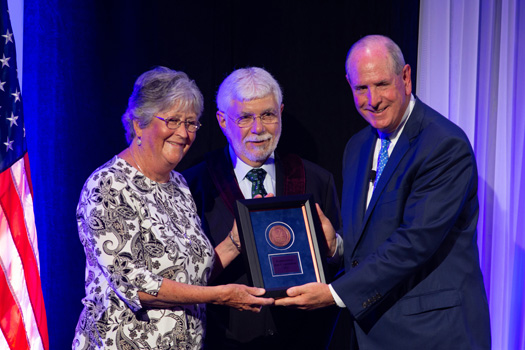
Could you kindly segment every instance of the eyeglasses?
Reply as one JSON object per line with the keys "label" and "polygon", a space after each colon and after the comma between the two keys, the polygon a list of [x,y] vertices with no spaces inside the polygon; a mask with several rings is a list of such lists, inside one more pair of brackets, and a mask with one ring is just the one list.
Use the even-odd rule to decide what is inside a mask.
{"label": "eyeglasses", "polygon": [[[272,112],[268,111],[258,116],[256,115],[243,115],[236,118],[231,118],[239,127],[244,128],[252,126],[256,118],[260,119],[262,124],[275,124],[279,122],[279,116]],[[229,117],[227,113],[223,112],[223,113]]]}
{"label": "eyeglasses", "polygon": [[156,116],[156,118],[157,118],[165,122],[167,128],[174,130],[178,129],[182,123],[183,124],[184,124],[187,131],[193,133],[197,131],[202,125],[199,121],[195,120],[181,120],[177,118],[164,118]]}

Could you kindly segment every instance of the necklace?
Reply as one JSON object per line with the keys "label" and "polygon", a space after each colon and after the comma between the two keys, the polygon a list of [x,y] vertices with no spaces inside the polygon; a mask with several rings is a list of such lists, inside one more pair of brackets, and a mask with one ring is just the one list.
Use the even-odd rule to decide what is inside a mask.
{"label": "necklace", "polygon": [[186,230],[184,230],[183,235],[184,233],[184,237],[187,243],[189,243],[190,247],[192,245],[192,241],[187,235]]}
{"label": "necklace", "polygon": [[144,173],[144,171],[143,171],[138,163],[135,158],[133,153],[131,149],[131,148],[130,146],[129,150],[132,157],[132,158],[137,166],[139,170],[143,175]]}
{"label": "necklace", "polygon": [[192,240],[187,235],[187,231],[185,227],[183,228],[185,229],[181,229],[180,225],[175,220],[173,221],[174,225],[178,231],[182,233],[187,244],[189,244],[191,247],[192,245]]}

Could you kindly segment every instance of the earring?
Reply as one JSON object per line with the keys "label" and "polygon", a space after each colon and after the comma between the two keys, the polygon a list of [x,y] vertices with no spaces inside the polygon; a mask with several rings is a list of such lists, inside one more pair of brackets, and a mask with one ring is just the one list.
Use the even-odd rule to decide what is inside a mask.
{"label": "earring", "polygon": [[141,146],[141,144],[142,142],[140,137],[138,137],[137,140],[137,145],[140,146]]}

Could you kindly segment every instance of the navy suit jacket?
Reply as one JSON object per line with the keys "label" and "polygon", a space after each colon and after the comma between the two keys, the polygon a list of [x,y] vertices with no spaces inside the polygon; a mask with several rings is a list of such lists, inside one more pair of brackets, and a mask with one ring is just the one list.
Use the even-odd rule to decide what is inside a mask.
{"label": "navy suit jacket", "polygon": [[[335,307],[313,312],[288,309],[281,307],[263,307],[260,313],[242,312],[226,306],[208,305],[207,312],[207,324],[206,349],[232,349],[241,346],[247,349],[265,349],[270,346],[272,350],[293,348],[324,349],[329,342],[338,311]],[[191,190],[202,222],[202,227],[215,247],[226,238],[232,227],[234,219],[233,208],[235,200],[244,198],[236,180],[227,146],[206,156],[207,160],[189,169],[183,173]],[[295,157],[286,159],[301,163],[285,173],[285,167],[291,168],[289,162],[285,163],[277,153],[275,161],[276,171],[276,196],[286,194],[310,193],[336,228],[341,226],[339,203],[332,174],[311,162]],[[212,283],[217,285],[232,283],[250,284],[242,258],[238,256]],[[299,181],[289,181],[291,172]],[[221,183],[218,189],[217,180]]]}
{"label": "navy suit jacket", "polygon": [[478,216],[477,171],[474,153],[462,129],[418,100],[377,184],[368,207],[366,201],[375,144],[378,136],[376,130],[369,126],[351,138],[346,147],[343,165],[344,184],[342,208],[344,243],[345,274],[331,284],[354,318],[355,331],[360,349],[490,349],[490,330],[487,300],[479,264],[476,229]]}

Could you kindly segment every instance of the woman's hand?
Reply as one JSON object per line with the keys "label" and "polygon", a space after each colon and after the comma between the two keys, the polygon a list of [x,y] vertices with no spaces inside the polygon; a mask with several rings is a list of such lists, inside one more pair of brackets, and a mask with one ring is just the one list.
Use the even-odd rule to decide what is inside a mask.
{"label": "woman's hand", "polygon": [[245,285],[233,284],[213,286],[201,286],[191,285],[163,278],[163,282],[156,296],[143,292],[138,292],[142,306],[146,308],[166,308],[184,304],[192,304],[209,303],[229,306],[241,310],[247,310],[255,312],[259,312],[262,306],[274,304],[274,298],[260,298],[266,291],[262,288],[250,287]]}
{"label": "woman's hand", "polygon": [[266,292],[263,288],[251,287],[245,285],[235,284],[229,284],[214,287],[218,289],[217,299],[212,303],[222,305],[226,305],[242,311],[246,310],[258,313],[261,309],[262,306],[270,305],[274,304],[274,298],[264,298],[260,297]]}

